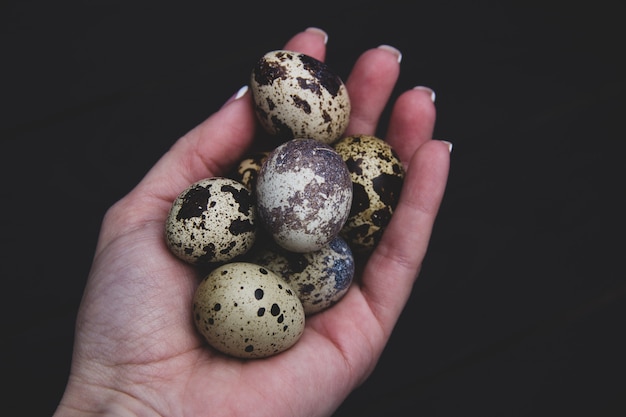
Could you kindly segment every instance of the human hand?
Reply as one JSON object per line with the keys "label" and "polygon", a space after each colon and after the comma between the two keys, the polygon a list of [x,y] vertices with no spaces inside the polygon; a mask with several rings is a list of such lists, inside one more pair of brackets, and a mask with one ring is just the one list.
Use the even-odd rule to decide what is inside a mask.
{"label": "human hand", "polygon": [[[74,351],[68,384],[55,416],[89,415],[194,416],[222,415],[313,416],[330,415],[353,390],[367,378],[375,366],[409,296],[424,256],[446,184],[449,162],[448,145],[431,139],[435,121],[435,109],[428,90],[414,89],[401,94],[393,106],[386,139],[398,153],[407,170],[400,200],[384,236],[342,300],[331,308],[307,318],[304,334],[292,348],[266,359],[244,360],[228,357],[208,347],[193,325],[191,299],[200,279],[196,269],[174,257],[164,242],[164,222],[173,200],[190,184],[205,177],[225,175],[252,144],[257,126],[250,94],[232,98],[217,112],[176,142],[132,191],[107,211],[102,225],[95,255],[77,318]],[[345,134],[375,134],[378,121],[399,76],[399,56],[388,48],[374,48],[361,54],[346,81],[352,105],[351,121]],[[313,29],[294,35],[283,48],[298,51],[323,60],[326,50],[323,34]]]}

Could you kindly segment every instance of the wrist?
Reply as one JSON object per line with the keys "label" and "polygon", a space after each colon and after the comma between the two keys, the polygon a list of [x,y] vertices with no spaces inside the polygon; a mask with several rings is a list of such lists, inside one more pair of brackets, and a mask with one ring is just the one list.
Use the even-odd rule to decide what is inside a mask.
{"label": "wrist", "polygon": [[141,402],[130,394],[110,388],[88,384],[82,382],[74,381],[70,378],[69,382],[53,417],[107,416],[124,417],[158,417],[160,414],[151,409],[149,409]]}

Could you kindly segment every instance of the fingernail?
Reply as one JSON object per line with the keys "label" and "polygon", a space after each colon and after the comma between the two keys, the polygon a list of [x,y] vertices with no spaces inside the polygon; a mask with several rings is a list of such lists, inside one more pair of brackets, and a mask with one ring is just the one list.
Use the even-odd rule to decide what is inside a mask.
{"label": "fingernail", "polygon": [[449,152],[451,153],[453,148],[453,144],[450,142],[445,140],[441,140],[441,142],[447,145],[448,147]]}
{"label": "fingernail", "polygon": [[397,62],[400,63],[401,63],[402,59],[402,54],[400,50],[394,47],[389,45],[383,44],[384,45],[379,45],[378,48],[381,49],[386,50],[392,53],[397,56]]}
{"label": "fingernail", "polygon": [[244,86],[240,88],[237,92],[226,101],[222,107],[223,107],[232,102],[239,99],[245,95],[248,90],[248,85],[244,85]]}
{"label": "fingernail", "polygon": [[328,41],[328,34],[323,30],[319,28],[315,27],[309,27],[304,31],[314,33],[321,35],[324,39],[324,44],[326,45]]}
{"label": "fingernail", "polygon": [[234,100],[236,100],[244,96],[248,90],[248,85],[244,85],[244,86],[240,88],[237,92],[234,97]]}
{"label": "fingernail", "polygon": [[435,91],[430,88],[425,86],[417,86],[413,89],[422,90],[427,92],[430,94],[431,100],[434,104],[436,97]]}

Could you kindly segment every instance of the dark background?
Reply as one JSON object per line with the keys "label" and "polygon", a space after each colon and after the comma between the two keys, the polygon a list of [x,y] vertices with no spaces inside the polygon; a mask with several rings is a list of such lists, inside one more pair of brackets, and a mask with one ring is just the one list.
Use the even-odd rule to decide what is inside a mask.
{"label": "dark background", "polygon": [[2,342],[3,415],[50,416],[62,394],[70,364],[75,316],[105,209],[132,188],[174,141],[212,113],[246,82],[253,63],[264,52],[280,48],[291,35],[311,25],[329,32],[327,63],[345,79],[359,53],[385,42],[403,51],[402,71],[393,97],[418,84],[436,90],[438,117],[434,137],[454,142],[449,183],[424,266],[410,300],[372,377],[339,408],[335,417],[411,415],[436,416],[593,416],[626,415],[626,343],[624,337],[626,310],[626,276],[623,265],[624,167],[626,67],[624,63],[626,9],[623,2],[508,3],[480,1],[387,2],[359,1],[324,3],[226,2],[217,7],[208,2],[148,2],[88,0],[71,2],[29,1],[4,3],[0,8],[0,95],[4,109],[0,113],[0,180],[2,200],[1,322]]}

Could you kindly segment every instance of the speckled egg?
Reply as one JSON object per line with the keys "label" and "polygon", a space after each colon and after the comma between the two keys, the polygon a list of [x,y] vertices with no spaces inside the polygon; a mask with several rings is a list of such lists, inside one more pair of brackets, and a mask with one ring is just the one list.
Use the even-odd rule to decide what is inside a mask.
{"label": "speckled egg", "polygon": [[258,174],[261,168],[262,164],[269,154],[269,151],[260,151],[251,154],[242,159],[238,165],[233,175],[233,178],[244,185],[252,192],[255,187]]}
{"label": "speckled egg", "polygon": [[264,266],[284,279],[296,292],[303,305],[306,316],[314,314],[324,310],[337,303],[347,292],[353,280],[355,268],[353,255],[346,241],[338,236],[327,245],[318,251],[303,253],[296,253],[287,251],[277,245],[262,245],[249,253],[251,262]]}
{"label": "speckled egg", "polygon": [[210,345],[223,353],[240,358],[263,358],[282,352],[294,345],[303,334],[305,323],[305,316],[302,304],[290,286],[277,275],[264,267],[246,262],[233,262],[222,265],[206,275],[196,290],[193,299],[193,316],[196,327]]}
{"label": "speckled egg", "polygon": [[335,142],[342,136],[349,122],[351,106],[347,90],[341,78],[336,74],[323,62],[304,54],[285,50],[277,50],[266,53],[258,60],[252,71],[250,85],[255,109],[259,122],[267,132],[278,137],[284,141],[300,137],[312,138],[328,144]]}
{"label": "speckled egg", "polygon": [[313,139],[293,139],[282,144],[273,150],[262,165],[256,184],[256,202],[260,222],[279,245],[290,251],[302,253],[319,250],[337,236],[348,217],[352,202],[352,182],[348,168],[339,154],[330,146]]}
{"label": "speckled egg", "polygon": [[176,256],[192,264],[205,264],[229,261],[235,257],[245,253],[254,245],[257,229],[256,219],[257,215],[251,192],[242,184],[232,179],[223,177],[213,177],[198,181],[187,188],[174,200],[166,219],[165,232],[167,245]]}
{"label": "speckled egg", "polygon": [[377,137],[366,135],[354,135],[343,138],[333,145],[335,149],[343,159],[348,167],[353,183],[353,202],[349,216],[340,234],[346,239],[355,253],[370,252],[378,243],[398,203],[405,174],[403,166],[398,156],[388,143]]}

